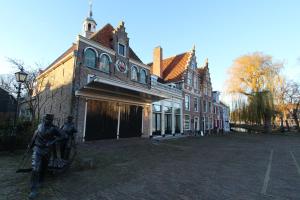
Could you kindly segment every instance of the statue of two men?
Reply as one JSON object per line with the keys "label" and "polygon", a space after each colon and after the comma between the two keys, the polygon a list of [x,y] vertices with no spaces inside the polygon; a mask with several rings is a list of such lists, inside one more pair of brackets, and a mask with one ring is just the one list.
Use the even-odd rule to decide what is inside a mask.
{"label": "statue of two men", "polygon": [[38,126],[37,130],[35,132],[30,145],[30,148],[33,148],[32,161],[32,169],[31,182],[30,180],[31,186],[31,191],[28,198],[32,199],[37,196],[37,190],[40,185],[43,181],[47,170],[48,164],[51,155],[51,148],[59,141],[61,141],[61,153],[62,157],[67,158],[69,154],[70,150],[69,141],[74,139],[74,134],[76,131],[75,127],[72,121],[72,117],[68,117],[67,122],[63,125],[61,129],[53,124],[53,120],[54,116],[51,114],[46,114],[43,118],[42,122]]}
{"label": "statue of two men", "polygon": [[73,118],[72,116],[68,116],[66,121],[61,128],[61,129],[65,134],[65,138],[60,142],[60,146],[61,158],[67,160],[69,159],[69,157],[71,149],[72,142],[75,140],[75,134],[77,131],[73,122]]}

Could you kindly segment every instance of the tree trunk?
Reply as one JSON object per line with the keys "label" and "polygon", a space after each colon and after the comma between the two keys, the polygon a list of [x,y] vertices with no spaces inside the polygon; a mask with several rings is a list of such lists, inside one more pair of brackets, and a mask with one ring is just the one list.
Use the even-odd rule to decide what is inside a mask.
{"label": "tree trunk", "polygon": [[284,132],[284,123],[283,125],[284,121],[283,123],[283,117],[281,114],[280,119],[280,131],[283,132]]}
{"label": "tree trunk", "polygon": [[264,132],[267,133],[271,133],[272,132],[272,128],[271,121],[272,121],[271,117],[267,115],[266,117],[265,115],[264,122]]}
{"label": "tree trunk", "polygon": [[289,124],[287,119],[286,121],[286,125],[289,133],[290,129]]}
{"label": "tree trunk", "polygon": [[293,118],[296,124],[296,128],[299,132],[299,122],[297,114],[297,110],[295,108],[293,111]]}

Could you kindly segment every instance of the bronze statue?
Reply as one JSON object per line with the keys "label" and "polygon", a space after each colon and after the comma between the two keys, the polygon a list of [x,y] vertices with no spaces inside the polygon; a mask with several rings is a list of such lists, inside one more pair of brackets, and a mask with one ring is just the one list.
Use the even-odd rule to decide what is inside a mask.
{"label": "bronze statue", "polygon": [[28,198],[32,199],[37,196],[37,190],[41,183],[43,182],[45,174],[46,173],[50,156],[50,148],[59,140],[65,137],[61,130],[53,124],[53,114],[47,114],[43,117],[43,121],[39,124],[37,129],[35,132],[30,145],[30,148],[33,148],[32,160],[32,164],[31,187],[31,191]]}
{"label": "bronze statue", "polygon": [[72,142],[74,142],[75,138],[75,134],[77,131],[73,122],[73,118],[72,116],[68,116],[66,121],[61,128],[61,129],[64,133],[65,137],[60,143],[60,148],[61,158],[67,160],[69,159],[69,157],[71,149]]}

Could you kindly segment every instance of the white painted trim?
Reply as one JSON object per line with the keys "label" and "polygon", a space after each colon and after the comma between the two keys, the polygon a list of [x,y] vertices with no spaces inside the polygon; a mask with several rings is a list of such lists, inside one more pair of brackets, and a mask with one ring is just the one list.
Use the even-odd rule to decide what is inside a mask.
{"label": "white painted trim", "polygon": [[140,79],[139,82],[143,84],[147,84],[147,71],[144,69],[140,69],[139,72],[140,76],[139,76],[140,78],[143,70],[145,73],[145,83],[142,83]]}
{"label": "white painted trim", "polygon": [[[184,100],[184,108],[186,111],[190,111],[191,109],[191,100],[190,95],[186,94],[185,93]],[[185,103],[186,105],[186,101],[185,97],[188,96],[189,102],[188,101],[189,105],[189,109],[186,109]]]}
{"label": "white painted trim", "polygon": [[98,53],[97,49],[96,49],[93,47],[86,47],[84,50],[84,56],[85,58],[85,54],[88,49],[92,49],[96,54],[96,65],[97,63]]}
{"label": "white painted trim", "polygon": [[86,98],[85,104],[84,119],[83,135],[83,143],[85,141],[85,137],[86,133],[85,134],[86,128],[86,124],[87,110],[87,100]]}
{"label": "white painted trim", "polygon": [[119,139],[119,135],[120,123],[120,110],[121,108],[119,104],[118,106],[118,118],[117,131],[117,139]]}
{"label": "white painted trim", "polygon": [[104,55],[107,55],[109,58],[109,60],[112,64],[112,60],[109,54],[105,53],[101,53],[99,57],[99,63],[101,61],[101,57]]}
{"label": "white painted trim", "polygon": [[172,129],[171,133],[174,134],[175,134],[175,126],[176,118],[174,105],[174,101],[173,98],[171,103],[172,109],[172,118],[171,116],[172,124]]}
{"label": "white painted trim", "polygon": [[[129,68],[127,64],[123,61],[118,59],[115,63],[115,65],[114,63],[115,67],[117,70],[118,71],[125,74],[128,72],[128,68]],[[120,71],[118,65],[121,61],[122,62],[125,64],[126,68],[127,69],[123,72]]]}
{"label": "white painted trim", "polygon": [[[130,80],[135,81],[137,82],[138,80],[138,75],[139,71],[137,66],[133,65],[132,65],[130,69]],[[137,80],[136,78],[136,80],[132,79],[132,72],[133,70],[131,69],[135,68],[136,70],[137,75],[136,73]]]}
{"label": "white painted trim", "polygon": [[93,80],[96,82],[104,83],[110,85],[116,86],[129,89],[140,92],[147,93],[147,94],[159,96],[163,98],[170,98],[161,92],[159,93],[156,91],[151,90],[153,89],[146,89],[143,87],[135,85],[128,83],[127,84],[122,81],[109,79],[105,79],[104,77],[97,77]]}
{"label": "white painted trim", "polygon": [[161,134],[162,136],[165,135],[165,118],[164,105],[164,101],[162,101],[161,104]]}
{"label": "white painted trim", "polygon": [[149,107],[150,111],[150,131],[149,129],[150,133],[149,136],[150,134],[150,138],[153,134],[153,110],[152,106],[153,108],[152,102]]}
{"label": "white painted trim", "polygon": [[199,97],[194,97],[194,106],[195,104],[195,99],[197,99],[197,111],[195,111],[195,106],[194,108],[194,112],[199,112]]}
{"label": "white painted trim", "polygon": [[123,104],[131,105],[135,104],[141,106],[143,106],[148,103],[144,102],[141,102],[129,100],[126,100],[118,98],[112,97],[113,96],[101,95],[94,94],[78,91],[76,91],[75,94],[75,96],[80,96],[84,97],[89,100],[95,100],[110,101],[114,101],[119,102]]}
{"label": "white painted trim", "polygon": [[77,41],[79,41],[83,42],[87,44],[103,51],[105,51],[113,55],[116,55],[116,52],[113,50],[104,46],[99,43],[92,40],[86,38],[80,35],[77,36]]}
{"label": "white painted trim", "polygon": [[[118,46],[117,50],[118,48],[118,53],[117,51],[118,55],[119,55],[123,57],[126,57],[127,53],[126,55],[127,51],[127,49],[125,44],[118,42]],[[123,45],[124,47],[124,55],[121,55],[119,52],[119,45]]]}
{"label": "white painted trim", "polygon": [[137,61],[130,58],[129,61],[131,63],[134,65],[140,66],[146,69],[150,70],[151,68],[151,67],[142,63]]}
{"label": "white painted trim", "polygon": [[186,120],[185,116],[189,116],[189,127],[190,128],[186,129],[185,128],[184,126],[184,130],[192,130],[191,129],[191,116],[188,114],[184,114],[184,124],[183,125],[185,126],[185,120]]}

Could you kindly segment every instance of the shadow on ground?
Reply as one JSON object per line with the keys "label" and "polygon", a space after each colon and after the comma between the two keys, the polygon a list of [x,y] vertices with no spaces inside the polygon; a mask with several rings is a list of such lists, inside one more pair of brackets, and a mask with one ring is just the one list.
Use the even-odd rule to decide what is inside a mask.
{"label": "shadow on ground", "polygon": [[[154,199],[235,199],[299,199],[300,193],[300,177],[295,161],[300,163],[300,137],[296,135],[287,136],[277,135],[273,136],[269,135],[260,136],[243,134],[244,135],[235,134],[224,136],[194,137],[181,138],[176,140],[157,141],[146,139],[134,139],[112,140],[85,143],[78,146],[78,155],[73,165],[69,171],[59,176],[49,176],[37,199],[69,199],[76,200],[111,199],[115,200],[138,199]],[[13,154],[2,152],[0,156],[0,199],[26,199],[29,191],[29,174],[16,174],[17,162],[22,157],[22,152],[17,152]],[[267,184],[266,193],[262,193],[262,188],[265,183],[266,171],[269,164],[270,150],[273,150],[274,154],[271,164],[270,178]],[[86,160],[92,162],[91,167],[82,165]],[[294,154],[295,160],[292,159],[290,151]]]}

